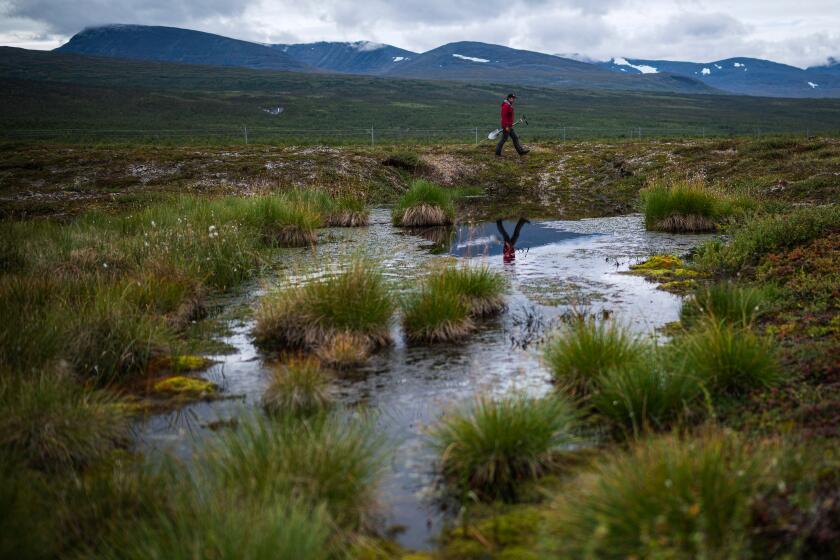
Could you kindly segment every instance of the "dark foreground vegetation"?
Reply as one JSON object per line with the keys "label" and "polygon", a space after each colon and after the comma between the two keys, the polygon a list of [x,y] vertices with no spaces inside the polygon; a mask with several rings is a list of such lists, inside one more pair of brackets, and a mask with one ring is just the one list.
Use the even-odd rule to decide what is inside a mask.
{"label": "dark foreground vegetation", "polygon": [[[840,211],[837,206],[840,146],[835,140],[537,145],[526,161],[498,160],[473,147],[416,149],[412,158],[368,149],[246,149],[231,155],[207,149],[6,146],[1,153],[3,218],[0,231],[0,558],[66,558],[393,558],[833,558],[840,554],[840,457],[836,451],[840,430],[840,303]],[[484,268],[440,267],[395,289],[375,264],[360,260],[339,264],[312,282],[289,285],[273,257],[279,246],[320,243],[335,214],[353,213],[356,224],[366,218],[365,203],[397,201],[417,179],[436,181],[444,193],[482,188],[490,197],[482,204],[453,200],[454,222],[491,212],[538,208],[536,215],[574,217],[644,210],[654,228],[672,216],[704,215],[723,234],[684,256],[657,256],[634,270],[657,282],[677,280],[686,296],[679,323],[670,326],[667,341],[633,335],[618,321],[579,316],[561,325],[539,348],[554,377],[554,389],[546,396],[482,397],[451,410],[430,428],[429,445],[439,453],[436,466],[459,515],[434,552],[411,555],[387,540],[379,518],[378,480],[389,459],[389,445],[362,410],[346,410],[334,403],[334,377],[362,363],[399,329],[416,345],[469,337],[476,323],[504,310],[504,281]],[[260,407],[212,440],[188,466],[169,456],[144,457],[130,450],[132,418],[152,406],[178,406],[171,392],[156,396],[154,387],[185,388],[189,398],[213,398],[215,388],[192,374],[212,339],[209,300],[259,277],[278,283],[259,303],[255,338],[280,358]]]}

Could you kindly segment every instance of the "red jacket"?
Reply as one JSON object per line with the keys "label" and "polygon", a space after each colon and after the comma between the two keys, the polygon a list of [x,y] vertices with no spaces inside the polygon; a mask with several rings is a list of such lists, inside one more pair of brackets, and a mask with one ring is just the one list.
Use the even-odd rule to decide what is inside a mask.
{"label": "red jacket", "polygon": [[506,100],[501,104],[501,128],[509,128],[513,126],[514,120],[514,109],[512,105]]}

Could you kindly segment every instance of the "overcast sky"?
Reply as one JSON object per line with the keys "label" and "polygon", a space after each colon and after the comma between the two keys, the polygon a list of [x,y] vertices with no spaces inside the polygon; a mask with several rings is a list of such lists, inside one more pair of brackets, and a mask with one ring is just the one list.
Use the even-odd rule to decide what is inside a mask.
{"label": "overcast sky", "polygon": [[840,0],[574,0],[355,0],[321,0],[317,2],[269,0],[0,0],[0,44],[37,49],[53,49],[84,27],[108,23],[127,23],[176,26],[211,32],[242,39],[270,43],[368,40],[391,44],[415,51],[424,51],[451,41],[476,40],[555,54],[577,54],[599,60],[616,56],[705,62],[735,56],[766,58],[802,67],[826,62],[828,57],[840,58]]}

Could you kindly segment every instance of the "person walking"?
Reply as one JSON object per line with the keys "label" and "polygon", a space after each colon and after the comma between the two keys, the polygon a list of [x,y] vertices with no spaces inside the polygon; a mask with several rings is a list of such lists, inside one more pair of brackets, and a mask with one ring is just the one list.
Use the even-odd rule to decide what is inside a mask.
{"label": "person walking", "polygon": [[509,93],[501,106],[501,126],[503,134],[496,147],[496,156],[501,157],[502,149],[509,136],[512,140],[515,148],[520,156],[527,154],[530,150],[522,146],[517,135],[514,130],[514,103],[517,96],[513,93]]}

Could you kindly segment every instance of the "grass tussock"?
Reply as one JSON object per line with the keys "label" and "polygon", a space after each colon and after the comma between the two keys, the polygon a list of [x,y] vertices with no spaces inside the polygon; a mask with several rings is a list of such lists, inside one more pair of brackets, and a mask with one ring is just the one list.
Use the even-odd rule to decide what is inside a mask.
{"label": "grass tussock", "polygon": [[0,377],[0,403],[4,412],[0,421],[0,449],[5,456],[17,458],[31,468],[55,472],[87,466],[102,458],[129,437],[128,416],[118,400],[109,393],[84,387],[66,371],[45,371],[23,375],[5,372]]}
{"label": "grass tussock", "polygon": [[373,350],[370,340],[363,335],[356,334],[352,332],[338,332],[316,349],[316,355],[325,364],[338,369],[344,369],[358,367],[366,363]]}
{"label": "grass tussock", "polygon": [[334,337],[350,334],[364,340],[369,347],[376,348],[389,344],[391,340],[389,329],[394,305],[381,273],[368,262],[357,261],[344,271],[304,285],[287,289],[265,297],[256,311],[257,324],[253,333],[258,344],[264,348],[281,349],[300,349],[311,351],[327,346]]}
{"label": "grass tussock", "polygon": [[684,302],[680,312],[680,320],[683,325],[690,328],[700,323],[706,318],[713,318],[738,327],[750,327],[757,318],[769,309],[770,305],[771,294],[768,288],[747,287],[741,286],[731,282],[720,282],[698,288],[693,295]]}
{"label": "grass tussock", "polygon": [[290,415],[294,416],[309,415],[320,412],[328,408],[332,401],[331,394],[331,380],[329,374],[321,368],[320,362],[313,358],[293,358],[285,363],[275,367],[272,371],[270,385],[263,397],[263,407],[267,413],[273,416]]}
{"label": "grass tussock", "polygon": [[671,182],[656,181],[641,191],[642,208],[645,216],[646,228],[650,230],[665,231],[677,233],[693,233],[714,231],[721,220],[754,205],[749,199],[732,197],[705,185],[701,179],[690,179]]}
{"label": "grass tussock", "polygon": [[335,199],[326,215],[325,224],[330,227],[363,227],[369,225],[369,211],[364,202],[357,198],[344,197]]}
{"label": "grass tussock", "polygon": [[[816,522],[813,498],[806,498],[800,511],[794,488],[811,488],[818,476],[800,468],[806,456],[788,446],[776,443],[752,443],[732,433],[712,431],[693,438],[670,435],[641,441],[628,451],[616,453],[570,481],[557,496],[543,541],[546,555],[573,558],[732,558],[777,557],[820,557],[832,548],[809,527],[801,527],[801,533],[789,541],[781,537],[786,531],[782,528],[792,517],[779,518],[776,510],[780,494],[791,498],[789,513],[806,525]],[[815,551],[813,540],[822,542]]]}
{"label": "grass tussock", "polygon": [[742,328],[713,319],[709,319],[699,328],[675,341],[674,346],[682,360],[679,366],[686,374],[695,376],[700,379],[706,387],[716,395],[740,395],[756,389],[775,386],[781,381],[782,375],[778,363],[774,341],[759,335],[748,329]]}
{"label": "grass tussock", "polygon": [[415,180],[408,191],[400,198],[393,212],[393,225],[404,227],[421,227],[451,225],[454,221],[455,211],[452,194],[442,187],[426,180]]}
{"label": "grass tussock", "polygon": [[636,361],[644,350],[637,339],[625,328],[613,322],[597,322],[588,318],[573,321],[565,325],[547,341],[542,355],[552,371],[556,382],[576,394],[586,394],[594,388],[598,378],[609,369]]}
{"label": "grass tussock", "polygon": [[461,295],[469,309],[469,314],[474,317],[484,317],[498,314],[505,309],[504,293],[506,286],[506,281],[502,275],[491,271],[485,266],[480,267],[462,266],[447,266],[433,273],[427,281],[430,287],[437,290],[451,291]]}
{"label": "grass tussock", "polygon": [[464,339],[475,330],[475,324],[470,316],[470,308],[466,301],[457,293],[449,289],[432,285],[425,285],[419,291],[409,295],[403,303],[403,328],[409,341],[420,343],[440,343],[451,342]]}
{"label": "grass tussock", "polygon": [[495,401],[481,397],[468,409],[455,412],[444,417],[431,431],[431,440],[439,455],[443,474],[463,492],[473,491],[485,498],[515,499],[519,482],[536,478],[554,469],[557,465],[558,454],[573,441],[578,419],[574,405],[562,398],[552,397],[534,399],[519,395]]}
{"label": "grass tussock", "polygon": [[726,243],[716,239],[699,246],[693,262],[702,270],[713,273],[733,274],[755,264],[767,254],[806,243],[831,232],[840,230],[840,205],[799,208],[783,214],[754,217],[744,222],[733,234]]}
{"label": "grass tussock", "polygon": [[385,442],[375,431],[370,421],[340,413],[316,415],[302,422],[299,418],[284,416],[273,422],[257,421],[242,426],[237,431],[225,436],[219,446],[212,451],[207,461],[210,469],[209,476],[218,487],[234,489],[235,494],[247,499],[267,499],[279,503],[293,497],[312,507],[322,504],[331,518],[342,528],[356,530],[370,525],[376,506],[376,486],[385,462]]}

